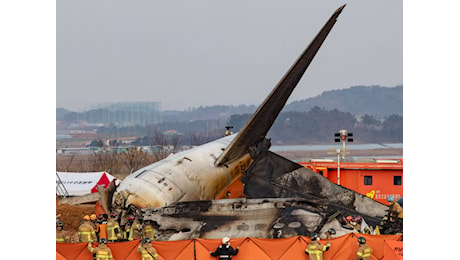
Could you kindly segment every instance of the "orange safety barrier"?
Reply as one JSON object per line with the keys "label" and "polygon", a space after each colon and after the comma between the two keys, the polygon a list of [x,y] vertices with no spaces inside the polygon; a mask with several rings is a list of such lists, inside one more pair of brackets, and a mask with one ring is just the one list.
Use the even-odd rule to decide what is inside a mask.
{"label": "orange safety barrier", "polygon": [[389,259],[394,260],[392,259],[398,260],[402,260],[403,258],[403,242],[401,241],[387,240],[385,241],[384,250],[384,256],[386,256],[382,259],[386,260]]}
{"label": "orange safety barrier", "polygon": [[65,260],[68,258],[66,258],[62,255],[60,253],[56,252],[56,260]]}
{"label": "orange safety barrier", "polygon": [[[277,239],[265,239],[248,237],[231,239],[231,244],[233,248],[240,247],[238,255],[232,258],[236,260],[245,260],[249,259],[266,260],[277,259],[284,260],[309,259],[304,252],[311,238],[303,236],[294,236],[296,237]],[[324,253],[324,260],[341,259],[355,259],[358,248],[357,238],[361,236],[365,237],[369,246],[374,250],[371,259],[376,260],[398,260],[402,259],[402,247],[403,249],[402,235],[366,235],[355,233],[351,233],[340,237],[329,240],[322,240],[319,242],[324,244],[330,241],[331,245],[330,249]],[[164,260],[176,259],[185,260],[212,260],[217,258],[211,256],[209,252],[214,251],[221,243],[221,239],[198,239],[174,241],[153,241],[152,245],[156,248],[159,255],[159,259]],[[56,259],[64,259],[89,260],[93,259],[92,255],[87,248],[87,243],[78,243],[70,244],[56,243]],[[111,249],[115,260],[141,260],[140,254],[136,252],[140,242],[138,239],[133,241],[112,243],[106,244]],[[97,242],[92,245],[96,246]]]}

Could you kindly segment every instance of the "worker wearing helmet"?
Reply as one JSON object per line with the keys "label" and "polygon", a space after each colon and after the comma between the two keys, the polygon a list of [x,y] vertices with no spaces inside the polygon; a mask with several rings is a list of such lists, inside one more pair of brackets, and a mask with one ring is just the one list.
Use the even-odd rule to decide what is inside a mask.
{"label": "worker wearing helmet", "polygon": [[151,241],[149,237],[146,237],[140,241],[141,243],[137,249],[137,252],[141,254],[142,260],[158,260],[158,254],[155,248],[152,246]]}
{"label": "worker wearing helmet", "polygon": [[117,220],[118,219],[118,215],[116,212],[112,212],[110,216],[110,218],[106,225],[107,239],[110,242],[114,242],[120,239],[121,239],[121,230],[119,226],[119,224]]}
{"label": "worker wearing helmet", "polygon": [[63,227],[64,225],[62,221],[57,221],[56,224],[56,243],[68,243],[69,241],[69,237],[66,231],[63,230]]}
{"label": "worker wearing helmet", "polygon": [[95,214],[91,214],[90,217],[90,223],[93,227],[95,231],[97,239],[99,240],[100,239],[99,234],[99,232],[97,226],[97,216]]}
{"label": "worker wearing helmet", "polygon": [[92,243],[90,242],[88,242],[88,249],[91,253],[95,253],[96,260],[102,260],[113,259],[113,256],[110,248],[106,246],[107,240],[103,238],[101,238],[99,242],[99,243],[98,247],[94,248],[92,247]]}
{"label": "worker wearing helmet", "polygon": [[332,236],[336,235],[336,232],[334,228],[331,228],[329,229],[325,232],[323,233],[326,235],[326,239],[331,239],[335,238]]}
{"label": "worker wearing helmet", "polygon": [[351,216],[347,216],[346,218],[342,217],[342,222],[345,223],[341,226],[344,228],[351,230],[353,230],[353,225],[352,227],[351,223],[353,219],[353,217]]}
{"label": "worker wearing helmet", "polygon": [[92,226],[90,223],[90,217],[89,215],[85,215],[83,219],[84,219],[83,223],[79,226],[78,231],[79,241],[82,242],[88,242],[97,241],[97,239],[94,228]]}
{"label": "worker wearing helmet", "polygon": [[309,260],[323,260],[323,253],[328,250],[329,250],[331,244],[330,244],[329,240],[326,245],[319,243],[320,239],[319,235],[317,233],[313,233],[311,236],[311,241],[307,246],[305,252],[308,256],[309,254]]}
{"label": "worker wearing helmet", "polygon": [[102,215],[101,218],[99,218],[96,229],[96,234],[97,234],[99,239],[103,238],[107,240],[108,240],[107,230],[107,226],[108,222],[106,218]]}
{"label": "worker wearing helmet", "polygon": [[390,195],[387,199],[390,205],[389,210],[389,217],[390,222],[394,222],[397,228],[398,229],[402,230],[403,224],[403,210],[402,208],[397,201],[396,202],[394,196]]}
{"label": "worker wearing helmet", "polygon": [[97,220],[97,216],[95,214],[91,214],[90,217],[90,223],[94,226],[92,227],[96,228],[96,224],[97,224],[96,222]]}
{"label": "worker wearing helmet", "polygon": [[135,218],[131,225],[131,226],[128,239],[130,241],[137,239],[142,239],[143,234],[142,225],[139,219]]}
{"label": "worker wearing helmet", "polygon": [[131,229],[131,227],[133,223],[135,218],[133,214],[129,214],[127,218],[127,222],[124,226],[123,239],[128,240],[129,240]]}
{"label": "worker wearing helmet", "polygon": [[390,206],[390,216],[392,216],[403,219],[403,210],[402,208],[396,200],[395,202],[394,196],[390,195],[389,197],[388,195],[387,201],[389,202]]}
{"label": "worker wearing helmet", "polygon": [[142,228],[143,236],[143,238],[149,238],[154,239],[154,235],[155,231],[153,226],[150,220],[145,220]]}
{"label": "worker wearing helmet", "polygon": [[363,237],[359,237],[358,240],[359,246],[356,258],[356,260],[368,260],[372,259],[370,257],[373,251],[371,247],[366,243],[366,239]]}
{"label": "worker wearing helmet", "polygon": [[233,255],[237,255],[239,250],[239,247],[236,248],[236,250],[231,247],[230,244],[230,238],[228,237],[224,237],[222,240],[222,245],[221,245],[217,248],[215,252],[210,251],[210,254],[215,257],[220,257],[217,259],[224,260],[229,260],[231,259]]}

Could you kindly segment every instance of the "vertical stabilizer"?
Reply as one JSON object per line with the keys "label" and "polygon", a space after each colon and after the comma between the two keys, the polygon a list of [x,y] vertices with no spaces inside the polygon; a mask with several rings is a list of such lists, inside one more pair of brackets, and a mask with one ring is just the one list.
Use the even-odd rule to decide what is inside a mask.
{"label": "vertical stabilizer", "polygon": [[236,159],[248,152],[248,148],[258,143],[263,140],[293,91],[329,33],[336,22],[345,5],[343,5],[335,11],[313,40],[287,72],[265,100],[259,107],[247,123],[241,130],[222,154],[217,160],[215,164],[219,166]]}

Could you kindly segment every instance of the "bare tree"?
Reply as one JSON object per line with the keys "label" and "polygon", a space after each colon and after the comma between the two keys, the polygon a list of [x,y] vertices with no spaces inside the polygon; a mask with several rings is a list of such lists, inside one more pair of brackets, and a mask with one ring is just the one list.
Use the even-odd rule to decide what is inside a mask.
{"label": "bare tree", "polygon": [[178,134],[173,134],[170,139],[171,140],[170,144],[173,148],[173,152],[177,152],[177,147],[180,139],[180,135]]}
{"label": "bare tree", "polygon": [[89,164],[93,172],[94,171],[107,171],[111,173],[119,173],[121,169],[122,165],[119,159],[119,157],[118,153],[110,152],[112,151],[103,150],[101,151],[96,152],[93,154],[92,163]]}
{"label": "bare tree", "polygon": [[142,149],[138,147],[131,147],[126,149],[126,151],[122,152],[123,160],[124,164],[128,167],[129,171],[132,172],[149,164],[150,160],[149,159],[148,153],[146,152]]}

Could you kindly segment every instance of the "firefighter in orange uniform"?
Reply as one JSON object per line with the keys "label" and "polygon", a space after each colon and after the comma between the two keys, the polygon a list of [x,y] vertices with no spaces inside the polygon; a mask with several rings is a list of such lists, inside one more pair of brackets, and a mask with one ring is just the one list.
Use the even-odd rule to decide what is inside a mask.
{"label": "firefighter in orange uniform", "polygon": [[56,221],[56,242],[59,243],[68,243],[70,239],[66,231],[63,230],[63,227],[64,225],[62,221],[58,221],[57,223]]}
{"label": "firefighter in orange uniform", "polygon": [[107,229],[107,222],[108,224],[106,217],[108,216],[105,214],[100,214],[99,217],[97,225],[96,232],[98,235],[99,239],[103,238],[107,240],[108,240]]}
{"label": "firefighter in orange uniform", "polygon": [[101,260],[114,259],[110,248],[107,247],[106,242],[107,242],[106,239],[102,238],[99,243],[98,247],[94,248],[92,247],[92,243],[90,242],[88,242],[88,249],[90,252],[95,254],[96,260]]}
{"label": "firefighter in orange uniform", "polygon": [[372,248],[369,247],[369,245],[367,245],[366,240],[364,237],[359,237],[358,239],[359,247],[356,258],[356,260],[368,260],[372,259],[370,257],[373,251]]}
{"label": "firefighter in orange uniform", "polygon": [[147,237],[141,240],[141,245],[137,248],[137,252],[141,254],[142,260],[158,260],[158,254],[155,248],[152,246],[151,241],[149,237]]}
{"label": "firefighter in orange uniform", "polygon": [[309,255],[309,260],[323,260],[323,253],[328,250],[329,250],[330,246],[330,242],[327,242],[326,246],[320,243],[319,244],[320,239],[318,234],[317,233],[313,233],[311,237],[311,241],[308,245],[305,251],[306,254]]}
{"label": "firefighter in orange uniform", "polygon": [[82,242],[88,242],[97,241],[97,239],[94,228],[92,226],[90,223],[90,217],[87,215],[85,215],[83,219],[84,219],[84,222],[79,226],[78,231],[79,241]]}

